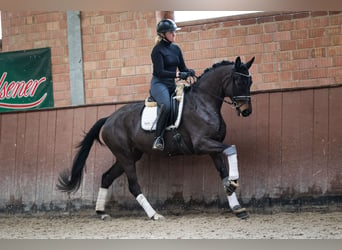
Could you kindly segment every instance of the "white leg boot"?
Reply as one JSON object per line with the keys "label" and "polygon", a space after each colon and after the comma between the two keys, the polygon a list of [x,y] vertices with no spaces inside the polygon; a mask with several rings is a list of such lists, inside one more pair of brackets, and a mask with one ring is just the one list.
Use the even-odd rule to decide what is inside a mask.
{"label": "white leg boot", "polygon": [[162,215],[158,214],[152,207],[148,201],[143,194],[139,194],[136,198],[136,199],[138,202],[142,207],[146,213],[149,218],[155,220],[160,220],[165,219]]}
{"label": "white leg boot", "polygon": [[100,188],[98,194],[95,210],[97,214],[101,215],[101,219],[104,220],[105,220],[111,217],[107,214],[105,214],[105,205],[108,192],[108,189],[104,188]]}

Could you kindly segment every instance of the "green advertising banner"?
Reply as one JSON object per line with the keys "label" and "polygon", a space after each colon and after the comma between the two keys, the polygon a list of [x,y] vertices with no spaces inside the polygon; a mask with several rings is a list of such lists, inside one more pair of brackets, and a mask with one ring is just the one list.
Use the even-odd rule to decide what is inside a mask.
{"label": "green advertising banner", "polygon": [[0,53],[0,112],[5,112],[23,110],[28,110],[45,108],[54,106],[53,95],[52,73],[51,68],[51,48],[40,48],[42,49],[37,49]]}

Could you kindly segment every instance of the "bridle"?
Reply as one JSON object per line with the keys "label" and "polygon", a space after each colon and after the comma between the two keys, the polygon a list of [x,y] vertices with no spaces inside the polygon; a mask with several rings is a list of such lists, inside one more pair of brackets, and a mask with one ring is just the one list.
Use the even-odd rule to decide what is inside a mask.
{"label": "bridle", "polygon": [[233,74],[235,74],[243,76],[249,78],[251,78],[251,75],[250,74],[246,75],[248,74],[244,74],[239,72],[233,72]]}

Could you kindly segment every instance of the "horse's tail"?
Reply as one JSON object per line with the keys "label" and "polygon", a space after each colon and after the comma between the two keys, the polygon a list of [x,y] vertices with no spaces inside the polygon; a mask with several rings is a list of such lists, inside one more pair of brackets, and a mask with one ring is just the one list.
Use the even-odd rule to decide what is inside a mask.
{"label": "horse's tail", "polygon": [[57,189],[63,192],[75,192],[79,189],[81,182],[83,174],[83,170],[87,158],[94,141],[97,140],[101,144],[102,144],[99,138],[99,134],[102,127],[108,118],[108,116],[97,121],[85,136],[84,138],[78,146],[79,150],[76,155],[74,159],[72,168],[71,173],[71,177],[68,170],[66,170],[60,173],[57,186]]}

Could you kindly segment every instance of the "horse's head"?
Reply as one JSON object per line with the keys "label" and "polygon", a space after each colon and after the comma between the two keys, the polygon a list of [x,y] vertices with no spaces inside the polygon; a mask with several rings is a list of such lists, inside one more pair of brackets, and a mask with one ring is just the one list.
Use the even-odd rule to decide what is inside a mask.
{"label": "horse's head", "polygon": [[246,63],[242,63],[240,57],[237,57],[234,66],[232,70],[232,84],[230,90],[231,93],[227,95],[231,98],[232,102],[236,109],[239,116],[248,117],[252,112],[252,107],[250,93],[250,88],[252,84],[252,78],[249,73],[249,69],[254,61],[255,57]]}

